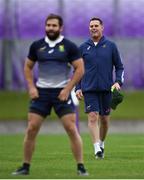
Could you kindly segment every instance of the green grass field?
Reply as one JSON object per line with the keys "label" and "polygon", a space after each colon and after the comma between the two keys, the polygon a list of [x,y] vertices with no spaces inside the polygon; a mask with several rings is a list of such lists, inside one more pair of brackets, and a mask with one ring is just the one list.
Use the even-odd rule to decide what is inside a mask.
{"label": "green grass field", "polygon": [[[69,143],[68,139],[66,135],[39,135],[37,141],[37,147],[35,152],[33,158],[31,169],[31,174],[28,176],[12,176],[11,173],[14,170],[21,164],[22,156],[22,147],[23,135],[0,135],[0,179],[10,179],[15,178],[22,179],[26,178],[31,179],[70,179],[83,178],[76,175],[76,169],[75,162],[73,158],[69,147]],[[144,143],[142,134],[112,134],[108,136],[105,146],[106,151],[104,160],[96,160],[93,155],[93,147],[91,143],[89,135],[82,135],[84,146],[84,157],[86,166],[90,174],[86,179],[140,179],[144,178],[144,153]]]}
{"label": "green grass field", "polygon": [[[27,115],[29,100],[28,96],[26,92],[10,92],[0,91],[0,120],[25,120],[27,117]],[[124,98],[125,96],[123,103],[118,106],[117,110],[112,112],[112,119],[116,119],[116,120],[120,119],[124,120],[123,119],[137,120],[136,119],[144,120],[144,109],[143,111],[144,103],[143,101],[144,97],[144,91],[135,91],[133,92],[124,92]],[[80,119],[83,120],[87,119],[87,117],[85,113],[84,112],[84,105],[83,101],[81,101],[79,111]],[[56,115],[53,112],[52,115],[51,114],[50,119],[57,119]]]}

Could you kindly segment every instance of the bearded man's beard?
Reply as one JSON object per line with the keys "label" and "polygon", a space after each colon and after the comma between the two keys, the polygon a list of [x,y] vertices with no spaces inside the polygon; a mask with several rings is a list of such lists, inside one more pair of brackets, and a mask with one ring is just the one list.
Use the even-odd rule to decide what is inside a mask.
{"label": "bearded man's beard", "polygon": [[52,31],[48,31],[50,32],[46,32],[46,34],[49,39],[53,41],[55,40],[59,37],[60,33],[59,31],[56,32]]}

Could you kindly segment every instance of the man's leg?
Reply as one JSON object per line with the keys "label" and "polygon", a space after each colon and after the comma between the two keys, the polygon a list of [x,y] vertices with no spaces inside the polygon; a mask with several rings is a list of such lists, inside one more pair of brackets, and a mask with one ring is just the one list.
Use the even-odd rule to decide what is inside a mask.
{"label": "man's leg", "polygon": [[42,123],[43,119],[44,118],[40,116],[40,115],[32,113],[29,113],[28,116],[28,126],[25,134],[24,143],[24,153],[23,162],[23,166],[13,173],[13,175],[29,174],[29,172],[30,164],[35,147],[35,143],[36,137],[38,133]]}
{"label": "man's leg", "polygon": [[78,167],[77,166],[78,170],[79,175],[88,175],[88,174],[85,169],[83,163],[83,145],[82,140],[77,129],[76,124],[76,115],[73,113],[70,114],[68,114],[61,117],[62,122],[65,129],[70,139],[71,148],[75,159],[77,163]]}
{"label": "man's leg", "polygon": [[96,158],[102,157],[101,156],[101,150],[99,144],[100,139],[99,130],[99,113],[95,112],[91,112],[89,113],[88,114],[88,126],[92,140],[94,147],[94,151]]}
{"label": "man's leg", "polygon": [[103,115],[105,116],[100,116],[100,140],[103,141],[105,140],[108,130],[109,125],[110,115]]}
{"label": "man's leg", "polygon": [[28,125],[25,136],[24,141],[24,162],[26,163],[30,163],[32,158],[32,155],[34,151],[35,147],[35,143],[36,137],[38,133],[40,128],[43,121],[43,117],[37,114],[31,113],[29,113],[28,116]]}
{"label": "man's leg", "polygon": [[103,158],[104,156],[104,141],[106,137],[108,131],[109,125],[110,115],[102,115],[104,116],[100,116],[100,146],[103,153]]}
{"label": "man's leg", "polygon": [[95,112],[92,112],[88,113],[88,126],[92,140],[93,144],[97,142],[99,142],[100,137],[99,136],[99,121],[98,123],[99,119],[99,114]]}

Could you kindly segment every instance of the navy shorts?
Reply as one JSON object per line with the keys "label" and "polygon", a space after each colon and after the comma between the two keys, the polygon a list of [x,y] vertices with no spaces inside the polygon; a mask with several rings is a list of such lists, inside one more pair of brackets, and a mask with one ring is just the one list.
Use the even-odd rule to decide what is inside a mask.
{"label": "navy shorts", "polygon": [[83,93],[84,97],[85,105],[85,111],[86,113],[93,112],[97,112],[101,115],[109,115],[110,113],[111,108],[110,107],[111,99],[112,97],[111,92],[107,91],[102,91],[104,92],[85,92]]}
{"label": "navy shorts", "polygon": [[29,112],[32,112],[40,115],[44,117],[51,114],[52,107],[53,107],[56,113],[60,118],[64,115],[71,113],[75,113],[73,112],[75,111],[73,102],[71,97],[70,95],[67,101],[60,101],[58,98],[58,96],[60,92],[62,89],[58,88],[37,88],[39,93],[39,97],[31,100],[30,105]]}

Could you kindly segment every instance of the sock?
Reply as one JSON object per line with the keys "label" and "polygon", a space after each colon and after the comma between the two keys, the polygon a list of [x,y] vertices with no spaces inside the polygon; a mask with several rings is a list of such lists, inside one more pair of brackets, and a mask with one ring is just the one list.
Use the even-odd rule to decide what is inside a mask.
{"label": "sock", "polygon": [[29,170],[30,166],[30,164],[28,163],[23,163],[23,168]]}
{"label": "sock", "polygon": [[97,142],[94,144],[94,148],[95,154],[100,151],[101,151],[99,142]]}
{"label": "sock", "polygon": [[100,147],[104,149],[104,141],[101,141],[100,139],[99,145],[100,143]]}

